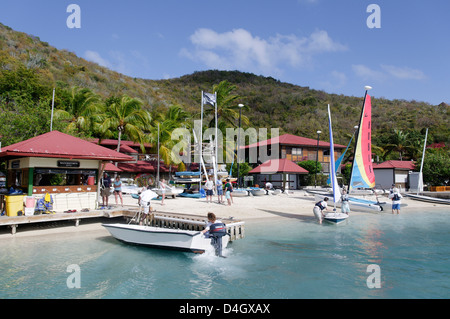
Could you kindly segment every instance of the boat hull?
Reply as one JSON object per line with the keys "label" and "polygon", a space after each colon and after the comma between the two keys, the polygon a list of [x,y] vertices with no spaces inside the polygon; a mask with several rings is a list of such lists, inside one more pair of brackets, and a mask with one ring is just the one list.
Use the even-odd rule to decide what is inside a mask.
{"label": "boat hull", "polygon": [[[383,205],[387,204],[385,203],[377,203],[373,201],[362,199],[351,197],[349,199],[349,205],[351,210],[358,211],[382,211],[384,210]],[[321,195],[319,194],[315,194],[315,200],[316,202],[324,199],[325,197],[332,198],[332,194],[325,194]],[[341,203],[339,202],[335,204],[337,207],[341,207]]]}
{"label": "boat hull", "polygon": [[232,193],[232,196],[235,197],[243,197],[248,196],[248,192],[247,190],[239,189],[234,189]]}
{"label": "boat hull", "polygon": [[261,196],[266,195],[266,191],[263,189],[255,189],[251,188],[249,192],[254,196]]}
{"label": "boat hull", "polygon": [[450,205],[450,200],[448,199],[437,198],[433,197],[420,195],[407,194],[404,196],[406,196],[414,200],[415,200],[432,203],[437,204],[441,204]]}
{"label": "boat hull", "polygon": [[324,216],[323,220],[333,224],[339,224],[347,220],[349,216],[347,214],[343,213],[337,213],[332,212],[334,213],[329,213]]}
{"label": "boat hull", "polygon": [[[150,226],[146,226],[123,224],[102,224],[114,238],[127,243],[165,249],[177,250],[198,253],[203,253],[208,250],[214,250],[210,238],[205,238],[200,232],[195,231],[161,228]],[[226,247],[229,241],[229,236],[224,236],[222,239],[222,247]]]}

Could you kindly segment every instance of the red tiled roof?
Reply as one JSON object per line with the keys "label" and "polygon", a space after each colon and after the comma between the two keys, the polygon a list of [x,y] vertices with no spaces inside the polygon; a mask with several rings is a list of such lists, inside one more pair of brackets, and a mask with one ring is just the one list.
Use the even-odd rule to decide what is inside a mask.
{"label": "red tiled roof", "polygon": [[104,167],[104,171],[109,172],[122,172],[122,170],[114,165],[115,164],[110,163],[106,163]]}
{"label": "red tiled roof", "polygon": [[414,170],[415,168],[415,163],[411,161],[410,161],[409,161],[389,160],[382,163],[376,164],[375,162],[373,165],[373,169],[381,169],[392,168],[410,170]]}
{"label": "red tiled roof", "polygon": [[152,172],[150,173],[156,172],[156,168],[151,164],[148,162],[142,161],[138,161],[135,163],[119,163],[118,166],[121,170],[125,172],[141,173]]}
{"label": "red tiled roof", "polygon": [[[245,146],[245,148],[250,148],[274,144],[286,145],[301,146],[306,146],[317,147],[317,139],[312,139],[293,135],[289,134],[285,134],[278,137],[273,138]],[[319,147],[330,147],[330,143],[323,141],[319,141]],[[338,144],[334,144],[334,148],[346,148],[346,146]]]}
{"label": "red tiled roof", "polygon": [[[93,143],[95,143],[101,145],[116,146],[117,148],[118,140],[112,139],[102,139],[99,144],[99,139],[97,138],[92,138],[88,140]],[[121,146],[124,145],[126,145],[130,147],[140,147],[140,144],[138,143],[132,142],[134,141],[121,140]],[[152,144],[150,143],[144,143],[144,147],[152,148]]]}
{"label": "red tiled roof", "polygon": [[90,159],[116,161],[129,161],[134,159],[127,155],[114,151],[102,146],[94,144],[73,136],[56,131],[52,131],[18,143],[4,147],[0,153],[0,157],[10,156],[35,157],[69,158],[72,159]]}
{"label": "red tiled roof", "polygon": [[269,174],[281,173],[304,174],[308,174],[309,172],[295,163],[287,159],[272,159],[274,160],[269,160],[264,163],[253,169],[248,173],[253,174]]}

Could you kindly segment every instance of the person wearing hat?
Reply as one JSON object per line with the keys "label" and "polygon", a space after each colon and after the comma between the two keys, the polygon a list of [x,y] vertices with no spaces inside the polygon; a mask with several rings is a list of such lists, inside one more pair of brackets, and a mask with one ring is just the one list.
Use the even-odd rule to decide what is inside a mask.
{"label": "person wearing hat", "polygon": [[323,201],[320,201],[316,203],[313,209],[313,212],[319,222],[319,224],[322,224],[322,221],[324,216],[323,211],[326,210],[327,210],[327,205],[328,197],[325,197]]}
{"label": "person wearing hat", "polygon": [[389,197],[392,201],[392,214],[395,214],[396,211],[398,215],[400,212],[400,208],[402,196],[399,191],[398,188],[394,188],[393,191],[394,192],[390,194]]}

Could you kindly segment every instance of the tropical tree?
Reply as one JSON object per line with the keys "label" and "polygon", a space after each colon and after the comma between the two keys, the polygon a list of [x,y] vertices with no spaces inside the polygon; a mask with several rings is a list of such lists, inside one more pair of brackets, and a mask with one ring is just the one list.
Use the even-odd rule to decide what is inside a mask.
{"label": "tropical tree", "polygon": [[98,127],[99,131],[103,138],[112,137],[116,131],[118,134],[118,142],[117,151],[119,151],[122,137],[123,134],[126,134],[127,138],[141,145],[141,150],[145,152],[144,144],[145,140],[144,135],[144,131],[151,129],[151,114],[142,108],[142,102],[138,99],[125,95],[114,101],[110,106]]}
{"label": "tropical tree", "polygon": [[408,137],[410,133],[406,133],[401,130],[394,129],[394,133],[391,135],[390,139],[390,143],[386,145],[387,148],[393,151],[394,151],[398,152],[400,161],[404,159],[403,158],[404,154],[408,152],[411,148]]}
{"label": "tropical tree", "polygon": [[[237,95],[232,94],[232,91],[236,89],[236,86],[232,84],[227,81],[223,81],[212,87],[212,91],[217,94],[217,107],[218,127],[238,127],[239,111],[239,106],[238,100],[241,98]],[[209,127],[215,127],[215,106],[205,108],[205,116],[211,116]],[[245,126],[249,124],[249,118],[243,114],[241,116],[242,125]],[[244,106],[243,111],[249,109],[248,106]]]}
{"label": "tropical tree", "polygon": [[96,120],[99,115],[104,112],[104,106],[100,97],[89,89],[77,87],[73,87],[71,90],[65,103],[65,109],[61,109],[55,110],[54,115],[55,120],[68,122],[65,131],[68,132],[75,132],[73,131],[83,132],[90,136],[93,133]]}
{"label": "tropical tree", "polygon": [[190,117],[188,113],[179,105],[174,105],[169,107],[166,113],[158,113],[153,117],[152,128],[149,135],[147,137],[147,142],[149,142],[156,146],[156,151],[158,151],[158,141],[159,143],[159,154],[164,163],[170,167],[173,163],[178,163],[180,171],[185,169],[183,162],[179,162],[179,156],[173,152],[174,147],[177,145],[184,149],[188,148],[188,142],[184,139],[178,140],[173,136],[174,130],[184,128],[188,129],[192,126],[189,121]]}

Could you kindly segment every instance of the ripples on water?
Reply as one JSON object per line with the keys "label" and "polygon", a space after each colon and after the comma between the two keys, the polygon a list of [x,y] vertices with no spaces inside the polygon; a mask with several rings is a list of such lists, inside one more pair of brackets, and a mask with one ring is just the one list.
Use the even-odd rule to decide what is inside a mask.
{"label": "ripples on water", "polygon": [[[424,298],[449,298],[450,284],[450,244],[448,212],[427,214],[367,214],[351,217],[345,225],[318,225],[312,220],[283,219],[279,221],[247,223],[246,238],[233,243],[223,252],[227,258],[217,258],[209,253],[199,255],[134,246],[121,243],[110,237],[91,238],[84,236],[69,236],[55,241],[50,235],[44,240],[17,238],[0,247],[0,298],[222,298]],[[382,289],[368,289],[366,282],[368,275],[367,266],[371,264],[378,264],[381,270]],[[78,264],[81,270],[81,289],[67,289],[66,281],[70,273],[66,272],[67,265]]]}

